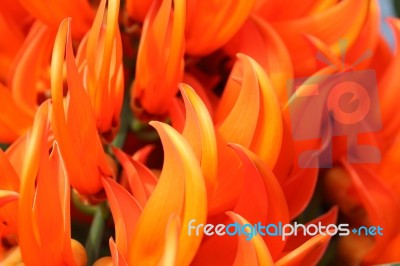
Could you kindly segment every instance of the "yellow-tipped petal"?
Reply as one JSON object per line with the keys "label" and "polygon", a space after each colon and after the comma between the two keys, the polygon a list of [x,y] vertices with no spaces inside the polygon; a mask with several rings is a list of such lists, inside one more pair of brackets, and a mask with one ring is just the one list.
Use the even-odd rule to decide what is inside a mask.
{"label": "yellow-tipped petal", "polygon": [[[287,100],[287,89],[288,83],[293,77],[293,68],[291,58],[284,42],[274,28],[261,17],[254,14],[252,14],[243,26],[227,44],[223,49],[233,56],[238,53],[242,53],[247,55],[259,63],[266,72],[271,81],[272,86],[276,93],[281,104],[284,104]],[[251,38],[251,42],[247,41]]]}
{"label": "yellow-tipped petal", "polygon": [[190,144],[200,164],[205,180],[208,193],[212,193],[215,186],[217,171],[217,146],[213,122],[205,105],[191,87],[185,84],[181,84],[181,92],[185,103],[186,115],[185,126],[182,134]]}
{"label": "yellow-tipped petal", "polygon": [[139,47],[136,69],[136,78],[132,88],[132,98],[131,105],[133,109],[138,115],[146,116],[146,114],[157,115],[165,115],[173,98],[178,91],[178,82],[182,81],[184,67],[183,65],[184,43],[184,28],[186,12],[185,1],[177,0],[173,0],[173,10],[172,10],[172,0],[155,1],[150,10],[148,15],[145,20],[141,40]]}
{"label": "yellow-tipped petal", "polygon": [[251,59],[249,59],[256,73],[261,94],[259,116],[257,125],[250,148],[255,153],[272,169],[275,165],[281,150],[281,146],[283,134],[282,115],[280,105],[274,90],[266,73],[258,63]]}
{"label": "yellow-tipped petal", "polygon": [[179,247],[178,251],[177,264],[182,265],[186,265],[192,260],[201,241],[202,236],[188,236],[187,229],[189,220],[194,219],[200,223],[204,223],[206,219],[207,202],[206,201],[206,191],[201,169],[194,154],[186,140],[168,125],[157,122],[150,122],[159,132],[164,148],[164,163],[162,172],[157,185],[146,205],[136,227],[133,239],[130,245],[129,264],[141,265],[156,264],[160,260],[165,244],[159,240],[165,236],[165,231],[170,215],[174,213],[178,214],[182,222],[182,226],[179,238]]}
{"label": "yellow-tipped petal", "polygon": [[19,198],[19,194],[17,192],[13,191],[4,190],[0,190],[0,208],[7,204],[8,203],[17,200]]}
{"label": "yellow-tipped petal", "polygon": [[[263,265],[267,266],[270,265],[274,265],[271,255],[264,241],[259,234],[256,234],[250,241],[246,240],[246,236],[242,234],[239,238],[239,242],[241,243],[238,253],[236,257],[234,265]],[[233,212],[227,212],[227,215],[233,220],[241,225],[250,224],[248,221],[239,215]],[[248,263],[247,258],[248,254],[242,253],[246,250],[245,248],[253,249],[253,251],[256,255],[257,261],[253,261],[251,264],[251,260]],[[240,264],[240,260],[244,262],[244,264]],[[250,248],[249,245],[253,245]],[[249,243],[244,243],[246,241]],[[250,257],[251,258],[251,254]]]}
{"label": "yellow-tipped petal", "polygon": [[[260,95],[258,81],[255,69],[251,63],[250,58],[241,54],[237,54],[242,66],[236,65],[236,69],[234,69],[228,82],[216,113],[217,127],[218,132],[222,135],[225,141],[239,144],[245,147],[249,147],[251,143],[258,121],[260,106]],[[238,73],[241,66],[243,75],[240,77],[240,81],[235,80],[236,76],[232,76]]]}
{"label": "yellow-tipped petal", "polygon": [[163,266],[176,265],[177,256],[178,248],[178,244],[180,229],[179,221],[178,217],[174,214],[172,214],[170,218],[166,229],[165,242],[165,247],[163,255],[161,260],[158,265]]}
{"label": "yellow-tipped petal", "polygon": [[[247,149],[237,144],[230,144],[230,145],[239,157],[243,165],[243,171],[245,174],[242,194],[238,201],[234,211],[241,214],[254,223],[260,222],[277,223],[281,222],[284,223],[289,223],[289,212],[286,200],[280,184],[266,163],[262,161],[259,157]],[[263,238],[270,248],[271,255],[275,258],[278,257],[284,246],[284,242],[280,239],[275,237],[265,236]],[[247,187],[247,190],[243,190]]]}
{"label": "yellow-tipped petal", "polygon": [[[26,162],[23,167],[21,177],[21,181],[19,207],[19,221],[34,221],[36,218],[32,210],[34,204],[35,190],[35,184],[40,162],[39,152],[45,142],[45,135],[48,125],[48,103],[44,103],[39,108],[35,118],[32,130],[29,133],[29,140],[26,151],[25,158]],[[29,265],[40,265],[43,254],[40,245],[40,240],[38,234],[38,229],[36,223],[29,224],[29,226],[23,223],[19,223],[19,244],[24,262]]]}
{"label": "yellow-tipped petal", "polygon": [[128,252],[128,244],[133,235],[134,230],[139,217],[142,211],[142,209],[137,201],[120,185],[115,181],[109,178],[103,178],[102,182],[105,189],[112,214],[114,219],[116,235],[116,243],[118,250],[123,257],[127,258],[129,253]]}
{"label": "yellow-tipped petal", "polygon": [[[111,176],[112,174],[107,162],[100,139],[96,127],[96,120],[87,95],[80,80],[80,76],[77,69],[73,55],[72,48],[72,42],[70,32],[70,19],[65,19],[61,24],[57,35],[53,51],[51,71],[51,87],[53,103],[52,127],[55,137],[59,144],[61,153],[70,177],[71,185],[75,188],[82,194],[93,194],[98,192],[102,188],[101,181],[101,176]],[[69,92],[69,98],[67,110],[67,114],[65,114],[63,92],[63,65],[65,52],[66,54],[67,77]],[[92,156],[85,156],[89,151]],[[78,159],[82,165],[75,163]]]}

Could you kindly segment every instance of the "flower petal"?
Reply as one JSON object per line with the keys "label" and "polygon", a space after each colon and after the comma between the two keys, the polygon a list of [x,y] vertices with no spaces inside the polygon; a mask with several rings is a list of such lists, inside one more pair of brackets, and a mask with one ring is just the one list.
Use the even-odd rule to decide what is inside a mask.
{"label": "flower petal", "polygon": [[185,13],[185,1],[179,0],[173,0],[174,7],[172,12],[172,0],[155,1],[150,10],[148,15],[145,20],[139,48],[136,69],[135,81],[132,88],[132,100],[131,105],[133,109],[139,116],[144,114],[143,112],[155,115],[165,115],[173,98],[178,90],[178,82],[183,78],[184,33]]}
{"label": "flower petal", "polygon": [[[239,144],[245,147],[249,147],[257,125],[260,107],[260,94],[258,81],[256,72],[248,57],[239,53],[238,58],[240,61],[241,65],[237,64],[233,71],[224,91],[224,92],[216,113],[217,130],[227,142],[231,142]],[[235,78],[239,71],[243,72],[241,76],[242,82],[238,82]],[[239,67],[243,68],[240,71]]]}
{"label": "flower petal", "polygon": [[[61,153],[70,177],[71,185],[83,194],[93,194],[99,191],[102,187],[100,180],[102,176],[111,176],[112,174],[108,166],[106,159],[96,127],[94,114],[91,108],[89,99],[80,81],[80,77],[73,58],[70,31],[70,19],[66,19],[61,24],[56,39],[52,57],[51,84],[53,104],[52,127],[55,137],[58,141]],[[64,111],[63,94],[63,82],[62,78],[63,64],[65,51],[66,51],[67,71],[69,94],[69,99],[67,112],[67,116]],[[91,156],[86,156],[87,151],[91,153]],[[75,160],[80,160],[81,164],[77,164]]]}
{"label": "flower petal", "polygon": [[214,1],[188,1],[187,6],[186,36],[187,43],[186,48],[187,53],[195,55],[205,55],[211,53],[225,44],[236,32],[242,25],[250,13],[254,4],[254,0],[238,0],[223,2],[212,0]]}
{"label": "flower petal", "polygon": [[142,209],[137,201],[120,185],[113,180],[109,178],[102,178],[102,184],[103,184],[114,220],[116,235],[116,243],[118,250],[124,258],[128,258],[128,244],[131,238],[132,239],[136,224],[142,211]]}
{"label": "flower petal", "polygon": [[[241,243],[243,248],[247,246],[247,248],[252,248],[247,245],[252,245],[257,258],[257,262],[253,261],[254,264],[248,263],[247,259],[247,254],[241,252],[245,251],[239,247],[239,249],[234,265],[245,265],[239,263],[241,259],[247,265],[274,265],[271,255],[269,252],[268,248],[259,234],[257,234],[252,238],[250,242],[246,240],[246,236],[242,234],[239,238],[239,242]],[[227,215],[233,220],[237,222],[242,225],[250,224],[248,221],[239,215],[233,212],[227,212]],[[242,243],[247,242],[249,243]]]}
{"label": "flower petal", "polygon": [[[180,231],[177,264],[188,264],[192,259],[200,243],[202,236],[189,237],[187,233],[189,219],[195,219],[200,223],[204,223],[206,219],[206,191],[204,182],[200,167],[194,154],[186,140],[168,125],[157,122],[150,122],[159,132],[164,148],[164,163],[162,172],[157,185],[146,205],[136,227],[133,239],[130,245],[129,264],[140,264],[156,263],[160,260],[164,247],[164,243],[159,240],[163,238],[170,215],[174,213],[179,214],[183,225]],[[168,201],[164,200],[168,197]]]}
{"label": "flower petal", "polygon": [[[231,40],[227,44],[224,48],[232,57],[237,53],[242,53],[247,55],[257,61],[268,74],[275,91],[281,104],[284,104],[287,100],[287,82],[293,78],[293,69],[292,62],[285,44],[271,25],[258,16],[253,14]],[[248,41],[250,38],[252,41]]]}
{"label": "flower petal", "polygon": [[205,105],[191,87],[185,84],[180,85],[182,95],[185,104],[186,114],[185,126],[182,134],[189,143],[199,162],[205,179],[207,190],[210,196],[214,189],[217,177],[217,146],[213,123],[209,113]]}
{"label": "flower petal", "polygon": [[[305,236],[305,234],[301,235],[303,232],[298,232],[297,236],[289,236],[285,249],[288,253],[276,262],[276,265],[282,266],[285,265],[299,265],[310,264],[314,265],[318,262],[324,253],[329,243],[331,235],[327,234],[323,235],[322,234],[318,234],[314,236]],[[325,226],[336,223],[338,209],[334,207],[330,211],[314,220],[306,224],[305,226],[312,224],[321,224]],[[299,229],[302,230],[301,226]]]}
{"label": "flower petal", "polygon": [[[360,33],[368,13],[370,1],[358,0],[348,0],[342,1],[321,13],[314,14],[300,19],[271,23],[280,35],[287,46],[293,61],[297,63],[294,66],[295,76],[306,76],[316,72],[316,62],[315,58],[301,34],[305,33],[310,34],[320,39],[332,48],[335,54],[340,55],[340,48],[338,44],[339,40],[343,39],[347,41],[349,46],[351,47]],[[337,19],[339,17],[348,19]]]}

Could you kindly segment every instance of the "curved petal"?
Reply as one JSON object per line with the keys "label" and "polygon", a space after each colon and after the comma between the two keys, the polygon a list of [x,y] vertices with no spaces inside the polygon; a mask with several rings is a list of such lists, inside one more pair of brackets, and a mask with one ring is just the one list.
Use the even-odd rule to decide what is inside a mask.
{"label": "curved petal", "polygon": [[[276,93],[281,104],[283,105],[288,100],[287,91],[287,82],[293,78],[293,66],[286,45],[272,26],[260,17],[252,14],[243,26],[229,42],[224,46],[224,50],[228,52],[232,57],[237,53],[242,53],[247,55],[259,63],[266,72],[271,81],[272,86]],[[250,39],[253,41],[248,41]]]}
{"label": "curved petal", "polygon": [[261,94],[259,116],[257,125],[250,148],[255,153],[271,168],[274,167],[278,159],[279,154],[281,150],[281,146],[283,134],[282,115],[277,97],[274,91],[267,75],[258,63],[251,59],[250,61],[257,75]]}
{"label": "curved petal", "polygon": [[[260,235],[256,234],[251,240],[250,243],[246,238],[246,236],[242,234],[239,238],[239,249],[235,260],[234,265],[270,265],[274,265],[271,255],[269,252],[268,248],[264,242]],[[241,225],[250,224],[248,221],[239,215],[233,212],[227,212],[227,215],[233,220],[237,222]],[[253,263],[251,263],[251,256],[243,251],[247,250],[245,249],[249,249],[254,252],[256,256],[256,261],[253,257]],[[243,262],[243,264],[240,263]]]}
{"label": "curved petal", "polygon": [[80,44],[79,57],[79,67],[83,73],[82,81],[85,83],[85,88],[89,95],[94,112],[97,119],[97,127],[101,133],[105,134],[110,132],[111,128],[119,125],[119,119],[123,98],[123,90],[122,61],[122,45],[120,33],[118,25],[119,1],[115,0],[109,0],[106,7],[106,0],[101,0],[95,19],[86,39]]}
{"label": "curved petal", "polygon": [[140,206],[144,207],[147,201],[147,198],[144,186],[143,181],[135,168],[128,155],[127,155],[122,151],[114,147],[113,152],[120,163],[121,163],[126,175],[129,185],[130,188],[132,192],[132,196],[136,199],[139,205]]}
{"label": "curved petal", "polygon": [[[44,103],[39,108],[35,118],[32,130],[28,133],[29,135],[25,157],[26,162],[23,166],[21,177],[21,181],[18,220],[21,221],[35,221],[36,217],[34,212],[35,184],[39,168],[41,156],[37,156],[45,142],[46,132],[48,128],[48,103]],[[24,262],[29,265],[40,265],[44,255],[40,245],[40,241],[38,229],[38,224],[34,222],[28,226],[23,223],[19,223],[19,244]]]}
{"label": "curved petal", "polygon": [[[99,191],[102,187],[100,180],[102,176],[111,176],[112,174],[107,163],[106,159],[96,127],[94,114],[91,108],[89,99],[81,83],[78,71],[76,67],[72,52],[72,46],[70,32],[70,19],[66,19],[61,23],[53,51],[51,73],[51,85],[53,104],[52,126],[55,137],[58,141],[63,158],[70,177],[71,185],[83,194],[93,194]],[[69,99],[66,116],[64,109],[62,72],[65,50],[66,52],[67,77],[69,92]],[[90,152],[93,156],[85,156],[86,152]],[[81,165],[77,164],[76,160],[80,161]]]}
{"label": "curved petal", "polygon": [[[216,111],[216,126],[218,131],[224,139],[225,141],[239,144],[245,147],[249,147],[257,125],[260,107],[260,91],[256,72],[252,65],[249,57],[248,57],[239,53],[238,58],[240,61],[241,65],[237,64],[233,71],[224,91],[222,98]],[[240,82],[237,80],[236,75],[239,75]],[[240,75],[240,71],[243,73]]]}
{"label": "curved petal", "polygon": [[0,190],[0,208],[1,208],[5,205],[11,202],[18,200],[19,196],[19,194],[18,193],[14,191],[4,190]]}
{"label": "curved petal", "polygon": [[172,214],[170,218],[166,229],[165,242],[165,248],[160,263],[157,265],[162,266],[176,265],[177,254],[178,252],[179,237],[180,227],[178,217],[174,214]]}
{"label": "curved petal", "polygon": [[[250,151],[236,144],[229,144],[231,146],[240,158],[243,165],[243,169],[245,174],[242,193],[235,207],[234,211],[239,214],[246,217],[253,224],[259,222],[263,224],[269,223],[273,223],[277,224],[278,222],[287,223],[289,222],[289,213],[284,194],[278,181],[272,172],[263,161]],[[263,238],[270,250],[272,257],[275,258],[279,255],[283,248],[285,243],[280,239],[275,237],[265,236]]]}
{"label": "curved petal", "polygon": [[19,206],[19,221],[33,221],[29,225],[22,223],[19,224],[19,244],[24,262],[27,264],[59,265],[64,263],[70,265],[75,265],[71,245],[69,201],[69,184],[67,179],[65,169],[59,151],[57,143],[54,143],[49,156],[49,148],[48,141],[50,129],[50,117],[49,119],[50,102],[46,101],[40,106],[34,122],[32,130],[29,134],[25,159],[25,163],[22,170]]}
{"label": "curved petal", "polygon": [[[329,241],[332,236],[326,233],[324,234],[317,234],[314,236],[305,236],[304,232],[302,236],[302,229],[304,228],[300,227],[297,235],[289,236],[287,243],[285,247],[286,254],[276,262],[276,265],[282,266],[285,265],[300,265],[309,264],[313,265],[318,263],[325,251],[329,243]],[[335,207],[330,210],[330,211],[323,215],[306,224],[305,226],[312,224],[320,224],[324,226],[331,224],[335,224],[337,217],[338,209]]]}
{"label": "curved petal", "polygon": [[137,201],[121,186],[113,180],[109,178],[102,178],[102,184],[103,184],[114,220],[116,235],[116,245],[119,251],[124,258],[128,258],[128,244],[133,235],[135,228],[137,222],[142,211],[142,209]]}
{"label": "curved petal", "polygon": [[184,32],[185,14],[185,1],[179,0],[174,0],[172,10],[172,0],[160,1],[158,0],[154,2],[144,23],[143,32],[139,47],[136,69],[136,78],[131,91],[132,96],[131,107],[138,115],[146,118],[147,114],[156,115],[165,115],[173,98],[178,91],[178,83],[183,77]]}
{"label": "curved petal", "polygon": [[191,87],[185,84],[181,84],[180,86],[183,99],[185,104],[186,114],[185,126],[182,134],[189,143],[199,162],[205,179],[207,191],[209,195],[213,192],[217,177],[217,146],[213,123],[205,105],[204,104]]}
{"label": "curved petal", "polygon": [[[350,48],[360,33],[367,17],[370,1],[360,0],[347,0],[341,1],[335,5],[321,13],[319,13],[299,19],[272,23],[272,25],[280,35],[287,46],[294,64],[295,76],[304,76],[309,75],[316,71],[316,61],[315,56],[310,49],[302,36],[305,33],[312,35],[320,39],[330,47],[332,47],[335,54],[339,55],[340,51],[339,40],[346,40]],[[338,18],[348,18],[346,19],[336,19]]]}
{"label": "curved petal", "polygon": [[251,12],[254,2],[254,0],[238,0],[222,2],[220,1],[196,1],[192,0],[187,2],[187,6],[186,36],[186,52],[190,54],[199,55],[205,55],[211,53],[225,44],[236,32],[242,25]]}
{"label": "curved petal", "polygon": [[400,117],[397,113],[398,104],[395,99],[400,96],[399,91],[397,85],[400,81],[399,75],[396,74],[396,72],[400,67],[400,19],[390,19],[389,22],[393,30],[395,38],[396,44],[395,49],[395,53],[384,74],[382,78],[379,82],[379,86],[381,93],[381,97],[380,101],[381,105],[382,120],[383,126],[383,138],[387,138],[392,139],[392,136],[397,132],[400,127]]}
{"label": "curved petal", "polygon": [[386,246],[398,233],[396,220],[400,219],[400,202],[398,196],[387,186],[369,169],[364,166],[351,165],[343,161],[343,164],[349,175],[360,202],[367,212],[368,216],[369,225],[378,225],[384,228],[385,232],[383,236],[375,238],[373,247],[366,255],[363,260],[367,263],[370,262],[385,262],[384,258],[381,257],[381,253],[388,247]]}
{"label": "curved petal", "polygon": [[39,22],[35,22],[13,62],[13,68],[10,74],[10,79],[9,83],[14,99],[20,104],[20,108],[33,116],[34,112],[37,107],[38,89],[37,84],[41,76],[46,69],[50,56],[55,34],[55,31],[49,29],[46,25]]}
{"label": "curved petal", "polygon": [[115,266],[128,266],[128,265],[125,259],[119,251],[116,244],[111,237],[109,241],[110,250],[112,258],[112,265]]}
{"label": "curved petal", "polygon": [[162,172],[157,185],[146,205],[136,227],[132,241],[130,245],[129,264],[141,265],[143,264],[156,263],[160,260],[165,244],[159,240],[163,238],[170,215],[174,213],[178,214],[182,222],[182,226],[179,237],[179,246],[178,251],[177,264],[188,264],[192,259],[200,243],[202,236],[188,236],[188,221],[194,219],[200,223],[204,223],[206,219],[206,212],[207,208],[206,197],[206,191],[201,169],[194,154],[186,140],[168,125],[157,122],[150,122],[160,134],[164,149],[164,163]]}

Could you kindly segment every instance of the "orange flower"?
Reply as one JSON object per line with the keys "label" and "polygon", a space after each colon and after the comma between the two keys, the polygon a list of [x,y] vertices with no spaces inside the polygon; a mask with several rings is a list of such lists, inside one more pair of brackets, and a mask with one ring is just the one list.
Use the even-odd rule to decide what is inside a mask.
{"label": "orange flower", "polygon": [[[243,0],[225,1],[169,0],[117,1],[57,0],[44,5],[31,0],[0,4],[0,33],[6,37],[0,45],[0,147],[0,180],[0,265],[84,265],[96,261],[94,265],[314,265],[334,254],[336,264],[382,264],[400,260],[397,248],[400,243],[400,233],[396,224],[400,214],[400,182],[398,178],[400,117],[397,113],[400,24],[399,20],[390,20],[396,42],[393,54],[380,32],[378,0],[308,0],[285,2],[277,0]],[[365,119],[353,131],[349,123],[336,119],[345,98],[333,95],[339,106],[332,106],[331,92],[348,73],[352,83],[343,82],[339,94],[361,85],[379,87],[373,92],[367,91],[371,101],[368,110],[371,120]],[[263,233],[248,225],[298,225],[296,234],[281,237]],[[350,235],[332,238],[331,229],[324,234],[319,226],[349,224]],[[70,236],[85,237],[73,227],[82,221],[91,223],[85,249]],[[237,225],[244,231],[236,235],[209,234],[210,227]],[[359,236],[351,231],[362,226],[379,226],[385,234]],[[365,161],[354,164],[347,162],[365,155],[378,159],[378,148],[382,161],[374,163]],[[98,250],[108,245],[112,256],[99,258]],[[310,225],[319,225],[315,235],[305,228]],[[333,168],[321,170],[328,158]],[[365,95],[359,95],[359,105],[364,107]],[[116,232],[106,242],[104,232]],[[321,101],[315,101],[308,95],[309,91]],[[339,123],[350,126],[341,131]],[[309,89],[317,84],[318,92]],[[141,123],[151,121],[149,126]]]}
{"label": "orange flower", "polygon": [[[58,147],[56,143],[51,147],[49,131],[50,120],[48,116],[49,102],[45,102],[39,109],[35,119],[34,126],[24,138],[26,139],[26,152],[25,157],[19,158],[24,160],[21,176],[20,194],[18,202],[19,210],[17,215],[18,219],[18,245],[22,255],[24,263],[28,265],[77,265],[83,265],[86,263],[78,260],[82,258],[74,258],[73,252],[71,247],[70,228],[69,205],[69,187],[62,161],[58,151]],[[12,168],[4,162],[2,166],[13,174]],[[14,187],[19,180],[11,176],[10,181],[14,180]],[[20,221],[32,221],[28,224],[24,223]],[[49,156],[49,148],[53,149]],[[5,211],[6,206],[2,208],[2,212]],[[52,200],[48,201],[49,196]],[[18,210],[14,207],[13,211]]]}
{"label": "orange flower", "polygon": [[[97,127],[100,133],[109,140],[113,138],[113,131],[119,127],[119,118],[122,105],[124,79],[123,79],[121,38],[118,25],[119,1],[113,0],[109,0],[106,12],[106,0],[102,0],[98,8],[92,27],[80,44],[78,49],[77,60],[78,68],[82,77],[82,82],[86,91],[90,98],[91,105],[94,111],[97,123]],[[73,20],[73,24],[77,23]]]}
{"label": "orange flower", "polygon": [[[213,169],[211,158],[215,156],[217,142],[213,136],[212,122],[204,104],[189,86],[182,84],[182,94],[185,102],[186,116],[185,126],[181,136],[167,125],[159,123],[155,124],[163,142],[165,159],[160,179],[150,197],[146,199],[148,183],[146,175],[139,175],[135,186],[130,186],[133,195],[111,179],[102,179],[104,185],[116,226],[116,244],[112,239],[110,245],[115,265],[126,265],[146,263],[167,265],[166,260],[178,265],[190,263],[192,254],[196,254],[192,265],[208,265],[212,262],[227,266],[234,261],[240,262],[252,260],[249,249],[256,253],[256,261],[262,264],[275,262],[279,264],[315,262],[321,257],[328,243],[330,235],[318,235],[314,237],[291,237],[285,242],[278,238],[269,236],[263,237],[257,236],[250,242],[243,239],[216,236],[203,238],[201,245],[195,244],[190,248],[191,253],[180,251],[189,249],[189,243],[198,243],[202,238],[202,233],[198,236],[188,236],[188,221],[195,218],[198,223],[205,223],[205,216],[195,216],[206,211],[206,194],[212,195],[220,178]],[[285,196],[278,181],[266,163],[250,151],[237,144],[230,144],[242,164],[238,166],[235,178],[241,188],[231,207],[225,209],[235,211],[228,214],[231,218],[242,223],[267,223],[289,222],[289,210],[286,204]],[[139,164],[116,149],[117,156],[123,163],[125,170],[143,172]],[[334,209],[327,214],[312,222],[326,224],[335,223],[337,211]],[[230,221],[223,212],[212,214],[209,210],[207,223]],[[180,180],[181,171],[187,181]],[[160,198],[167,198],[169,202],[163,202]],[[197,172],[189,175],[188,169]],[[199,130],[188,130],[197,126]],[[198,136],[189,134],[198,132]],[[247,252],[243,252],[242,248],[246,248]],[[217,199],[211,197],[211,202]],[[203,185],[205,190],[200,189]],[[181,257],[183,262],[178,261]]]}
{"label": "orange flower", "polygon": [[174,6],[173,10],[171,0],[162,1],[156,0],[152,6],[144,22],[143,31],[140,42],[136,67],[136,78],[131,89],[131,106],[136,114],[144,119],[148,119],[155,115],[162,116],[166,114],[173,98],[178,90],[177,84],[181,81],[183,74],[184,33],[185,13],[185,2],[181,0],[174,0]]}
{"label": "orange flower", "polygon": [[[59,142],[60,152],[64,161],[70,180],[72,186],[79,192],[84,195],[95,194],[102,188],[101,181],[101,176],[113,176],[108,165],[96,127],[95,117],[90,104],[90,100],[83,87],[81,81],[73,56],[70,29],[70,19],[66,19],[61,24],[55,42],[52,59],[51,72],[51,84],[53,104],[52,107],[52,128],[55,138]],[[66,52],[66,58],[68,89],[69,94],[66,108],[64,110],[63,85],[63,65],[65,50]],[[81,162],[84,167],[80,166],[77,162]],[[80,130],[85,127],[84,131]]]}
{"label": "orange flower", "polygon": [[[143,206],[112,180],[103,179],[103,182],[114,218],[116,222],[116,230],[117,244],[111,248],[119,252],[113,252],[114,256],[120,255],[129,263],[119,265],[142,265],[155,264],[161,260],[172,261],[179,265],[186,265],[192,260],[201,241],[201,236],[194,238],[187,235],[188,220],[195,219],[200,222],[205,222],[207,209],[205,185],[200,167],[194,154],[186,140],[168,125],[156,122],[151,123],[158,131],[162,140],[165,154],[163,168],[156,187],[147,201]],[[175,237],[179,243],[174,247],[165,245],[171,241]],[[181,223],[180,229],[173,225],[167,226],[167,223]],[[165,243],[159,240],[166,235],[168,236]],[[169,260],[166,256],[172,256]],[[170,221],[175,219],[178,221]]]}

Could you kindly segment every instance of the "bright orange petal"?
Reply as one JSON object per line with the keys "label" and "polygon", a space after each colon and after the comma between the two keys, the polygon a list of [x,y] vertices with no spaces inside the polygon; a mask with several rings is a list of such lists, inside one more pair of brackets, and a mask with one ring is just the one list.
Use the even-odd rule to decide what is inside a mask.
{"label": "bright orange petal", "polygon": [[165,247],[162,258],[159,264],[157,265],[162,266],[176,265],[177,256],[178,250],[180,227],[178,217],[174,214],[172,214],[170,218],[166,229],[165,242]]}
{"label": "bright orange petal", "polygon": [[[67,19],[62,22],[56,39],[52,57],[51,82],[53,105],[52,125],[55,137],[59,143],[61,152],[70,176],[70,181],[73,187],[83,194],[90,194],[98,192],[102,187],[100,180],[102,175],[107,176],[112,175],[107,163],[106,159],[96,127],[95,121],[95,117],[91,108],[89,99],[80,81],[80,76],[76,67],[72,52],[72,42],[69,31],[70,29],[70,20]],[[65,50],[66,50],[67,72],[69,92],[69,99],[67,112],[67,116],[64,111],[63,86],[63,82],[62,75]],[[82,162],[83,168],[76,163],[77,158]],[[90,152],[92,156],[86,156],[86,152]],[[84,132],[81,128],[85,128]]]}
{"label": "bright orange petal", "polygon": [[[248,261],[248,254],[242,253],[246,250],[240,248],[236,257],[234,265],[264,265],[268,266],[269,265],[274,265],[271,255],[269,252],[268,248],[259,234],[257,234],[252,238],[250,242],[246,240],[246,236],[242,234],[239,238],[239,242],[243,245],[241,245],[242,248],[246,247],[251,249],[252,248],[247,246],[251,244],[253,249],[256,255],[257,261],[253,261],[254,264],[251,263],[251,261]],[[248,221],[239,215],[233,212],[227,212],[227,215],[233,220],[237,222],[242,225],[246,224],[250,224]],[[242,260],[245,264],[239,264]],[[242,243],[247,242],[249,243]]]}
{"label": "bright orange petal", "polygon": [[[243,26],[223,49],[233,56],[237,53],[242,53],[249,56],[259,63],[268,74],[274,89],[275,90],[281,104],[284,104],[287,100],[287,84],[293,77],[293,69],[292,62],[285,44],[271,25],[256,15],[252,15]],[[247,41],[251,38],[251,42]]]}
{"label": "bright orange petal", "polygon": [[[240,61],[241,65],[237,64],[232,72],[217,110],[216,113],[217,130],[227,142],[237,143],[245,147],[249,147],[257,125],[260,107],[260,93],[256,71],[255,71],[249,57],[239,54],[238,57]],[[242,74],[238,78],[237,76],[241,70]]]}
{"label": "bright orange petal", "polygon": [[[29,141],[26,149],[25,160],[26,162],[23,167],[21,177],[21,181],[19,207],[19,221],[34,221],[36,218],[33,211],[35,192],[35,184],[40,162],[40,156],[36,156],[45,142],[46,130],[48,126],[48,103],[44,103],[39,107],[32,130],[29,133]],[[43,255],[42,250],[40,246],[40,242],[37,225],[36,223],[30,223],[28,227],[25,223],[19,223],[19,244],[24,262],[29,265],[40,265],[42,261]]]}
{"label": "bright orange petal", "polygon": [[[348,172],[352,181],[353,185],[361,204],[365,209],[368,214],[368,219],[371,225],[381,226],[385,231],[384,235],[379,237],[375,238],[375,245],[364,258],[365,263],[369,261],[386,262],[381,256],[382,251],[386,249],[386,245],[395,237],[398,232],[396,220],[400,219],[400,204],[397,195],[374,174],[371,170],[364,166],[353,165],[343,162],[345,168]],[[386,206],[383,208],[379,206]]]}
{"label": "bright orange petal", "polygon": [[19,198],[19,194],[18,193],[14,191],[4,190],[0,190],[0,208],[1,208],[5,205],[9,203],[18,199]]}
{"label": "bright orange petal", "polygon": [[142,209],[137,201],[120,185],[113,180],[109,178],[103,178],[102,180],[107,196],[111,211],[113,215],[115,227],[116,235],[116,243],[118,250],[124,258],[128,258],[128,244],[133,235],[135,228],[137,222],[142,211]]}
{"label": "bright orange petal", "polygon": [[188,236],[187,232],[188,220],[195,219],[200,223],[204,223],[206,218],[206,191],[204,182],[200,167],[194,154],[186,140],[168,125],[157,122],[152,122],[152,124],[159,132],[164,148],[164,163],[162,172],[157,185],[146,205],[136,227],[133,239],[130,246],[129,264],[141,264],[156,263],[160,260],[164,247],[164,243],[159,240],[163,238],[170,215],[174,213],[179,214],[183,225],[180,231],[177,264],[186,264],[191,261],[200,243],[202,236]]}
{"label": "bright orange petal", "polygon": [[254,2],[254,0],[235,0],[222,2],[218,1],[188,1],[187,5],[186,38],[187,41],[186,48],[187,53],[197,55],[205,55],[211,53],[225,44],[236,32],[242,25],[251,12]]}
{"label": "bright orange petal", "polygon": [[32,27],[13,63],[14,67],[11,73],[9,85],[12,90],[13,96],[16,101],[20,103],[20,108],[33,116],[38,104],[37,102],[38,94],[37,84],[43,72],[47,70],[48,61],[50,57],[55,33],[54,31],[49,29],[48,26],[39,22],[35,22]]}
{"label": "bright orange petal", "polygon": [[[243,165],[245,175],[244,180],[242,193],[238,200],[237,204],[234,210],[237,213],[247,218],[251,223],[255,223],[259,222],[264,223],[276,223],[280,222],[285,223],[289,222],[289,213],[284,194],[278,181],[270,169],[269,169],[267,164],[250,151],[236,144],[229,144],[231,146],[240,158]],[[271,255],[275,258],[280,254],[284,246],[284,242],[279,238],[266,236],[262,237],[270,248]]]}
{"label": "bright orange petal", "polygon": [[[318,234],[314,236],[305,236],[302,232],[302,228],[300,227],[297,235],[289,236],[285,249],[288,253],[276,262],[276,265],[282,266],[285,265],[299,265],[309,264],[313,265],[318,263],[325,251],[329,243],[331,235],[327,234],[323,235],[322,234]],[[335,224],[336,222],[338,209],[333,207],[330,211],[323,215],[306,224],[305,226],[312,224],[320,224],[326,226],[330,224]]]}
{"label": "bright orange petal", "polygon": [[[340,51],[339,40],[346,40],[350,48],[359,35],[361,31],[368,13],[370,1],[360,0],[350,0],[348,1],[342,1],[321,13],[315,14],[299,19],[271,23],[280,35],[287,46],[293,60],[295,73],[296,76],[304,76],[309,75],[316,71],[316,59],[302,35],[304,33],[312,35],[320,39],[333,49],[334,53],[339,55]],[[348,18],[338,20],[339,16],[341,18]]]}
{"label": "bright orange petal", "polygon": [[207,190],[210,196],[215,186],[217,171],[217,146],[213,123],[207,108],[191,87],[185,84],[181,84],[181,92],[185,103],[186,115],[185,126],[182,134],[189,143],[199,162],[205,179]]}
{"label": "bright orange petal", "polygon": [[[186,11],[185,6],[185,1],[179,0],[174,0],[172,9],[172,0],[166,1],[157,1],[152,6],[144,23],[142,36],[139,48],[136,69],[136,78],[132,88],[132,100],[131,105],[133,109],[138,115],[146,116],[146,114],[159,115],[165,115],[173,98],[178,90],[178,82],[183,78],[184,31],[185,15]],[[153,62],[157,62],[156,66]]]}
{"label": "bright orange petal", "polygon": [[109,241],[110,250],[112,258],[113,265],[116,266],[128,266],[128,265],[125,259],[119,251],[116,244],[111,237]]}

